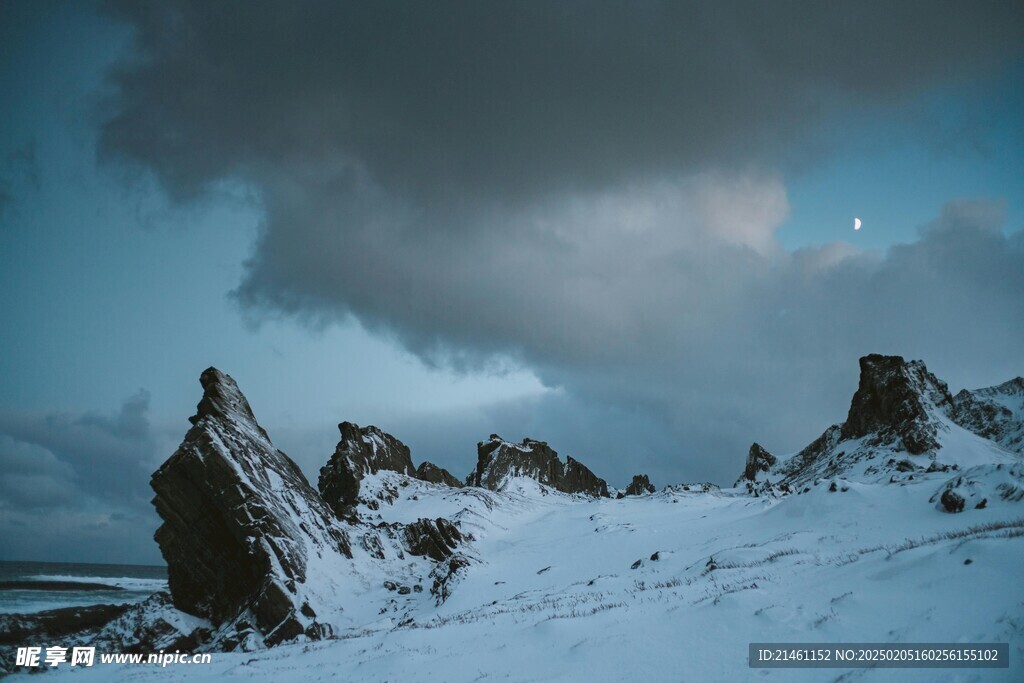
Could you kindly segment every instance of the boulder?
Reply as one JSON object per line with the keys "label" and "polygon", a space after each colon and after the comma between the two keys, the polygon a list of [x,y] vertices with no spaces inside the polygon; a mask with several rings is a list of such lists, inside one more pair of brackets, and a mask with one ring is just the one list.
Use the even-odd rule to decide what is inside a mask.
{"label": "boulder", "polygon": [[962,512],[964,508],[965,502],[964,498],[952,489],[947,489],[942,494],[940,498],[940,502],[944,510],[948,512],[955,513]]}

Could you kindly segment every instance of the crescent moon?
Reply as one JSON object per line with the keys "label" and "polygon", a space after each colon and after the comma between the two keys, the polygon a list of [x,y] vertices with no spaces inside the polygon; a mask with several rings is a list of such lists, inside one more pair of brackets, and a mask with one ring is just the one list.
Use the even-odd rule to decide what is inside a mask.
{"label": "crescent moon", "polygon": [[861,219],[855,217],[854,222],[854,230],[860,230],[862,225]]}

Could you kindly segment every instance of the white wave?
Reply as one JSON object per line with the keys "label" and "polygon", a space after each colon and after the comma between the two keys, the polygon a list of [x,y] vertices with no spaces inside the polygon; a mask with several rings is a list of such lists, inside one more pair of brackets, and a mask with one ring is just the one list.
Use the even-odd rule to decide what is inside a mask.
{"label": "white wave", "polygon": [[153,592],[167,588],[166,579],[131,577],[105,577],[74,575],[55,575],[41,574],[24,577],[24,580],[72,582],[77,583],[103,584],[135,592]]}

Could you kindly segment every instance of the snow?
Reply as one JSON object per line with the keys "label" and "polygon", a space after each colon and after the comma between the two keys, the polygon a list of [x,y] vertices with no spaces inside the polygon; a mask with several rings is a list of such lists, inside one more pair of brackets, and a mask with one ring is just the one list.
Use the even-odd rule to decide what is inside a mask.
{"label": "snow", "polygon": [[[447,488],[383,471],[364,480],[364,491],[387,487],[398,491],[391,505],[360,512],[390,523],[440,516],[456,520],[475,537],[466,550],[473,562],[446,602],[437,607],[427,591],[399,596],[376,583],[379,571],[355,541],[352,560],[310,552],[306,591],[330,593],[342,611],[319,619],[346,623],[333,640],[285,645],[252,653],[214,654],[212,665],[178,665],[165,668],[101,666],[75,671],[77,681],[160,680],[366,681],[581,680],[836,680],[844,670],[748,670],[746,645],[751,641],[1010,642],[1012,663],[1024,657],[1024,583],[1016,580],[1024,555],[1024,506],[1012,501],[995,501],[987,507],[950,515],[928,501],[951,476],[948,472],[923,473],[899,484],[849,479],[845,491],[829,492],[824,481],[803,495],[753,498],[735,489],[703,493],[676,487],[648,496],[596,500],[564,495],[531,480],[515,479],[502,492]],[[1019,663],[1007,671],[901,669],[899,680],[1020,680]],[[408,556],[386,562],[404,580],[426,582],[430,562]],[[887,681],[896,671],[850,670],[845,680]],[[964,438],[956,446],[973,450],[978,444]],[[992,453],[961,454],[965,461]]]}
{"label": "snow", "polygon": [[[1024,458],[958,425],[933,400],[928,407],[940,448],[917,456],[867,438],[842,441],[838,428],[828,430],[817,459],[805,464],[783,455],[769,473],[758,472],[759,485],[791,477],[793,494],[765,485],[755,497],[744,486],[726,489],[700,484],[670,486],[652,495],[597,499],[563,494],[528,477],[509,476],[497,491],[430,484],[388,470],[365,476],[361,483],[360,525],[326,522],[319,500],[289,493],[286,468],[238,472],[247,486],[257,477],[284,523],[306,530],[304,545],[291,550],[305,554],[305,580],[297,584],[297,601],[316,605],[318,622],[331,626],[335,637],[319,642],[303,641],[251,652],[213,653],[213,664],[159,667],[102,665],[73,671],[77,681],[222,680],[293,681],[558,681],[573,680],[1020,681],[1024,651],[1024,503]],[[748,669],[747,644],[763,642],[1005,642],[1010,644],[1010,669],[850,669]],[[438,601],[429,589],[444,566],[402,551],[400,524],[439,517],[452,520],[469,540],[458,551],[470,564],[460,571],[447,600]],[[967,501],[961,513],[947,513],[937,501],[945,489],[953,489]],[[354,557],[346,558],[331,548],[332,531],[348,535]],[[261,429],[240,429],[240,439],[271,447]],[[239,438],[239,434],[211,435],[217,448],[228,448],[219,438]],[[384,580],[412,589],[405,596],[387,587]]]}

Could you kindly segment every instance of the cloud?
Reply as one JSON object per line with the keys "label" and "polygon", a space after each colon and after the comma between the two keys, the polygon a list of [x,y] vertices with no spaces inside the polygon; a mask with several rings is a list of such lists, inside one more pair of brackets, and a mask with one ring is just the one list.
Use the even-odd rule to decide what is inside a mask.
{"label": "cloud", "polygon": [[0,534],[5,538],[3,557],[10,559],[38,559],[88,561],[154,561],[158,554],[137,548],[140,540],[152,535],[158,521],[149,501],[148,479],[159,458],[148,419],[149,395],[142,391],[127,399],[116,413],[44,414],[0,413],[0,469],[5,474],[0,482]]}
{"label": "cloud", "polygon": [[558,393],[535,404],[518,423],[620,482],[636,467],[726,482],[736,474],[751,438],[777,450],[797,449],[842,415],[856,383],[856,357],[878,351],[924,358],[953,382],[1020,374],[1023,259],[1020,238],[1002,235],[998,207],[985,201],[951,203],[916,242],[871,254],[840,243],[786,252],[774,236],[789,210],[780,165],[786,153],[846,107],[909,117],[925,89],[950,79],[985,78],[1022,53],[1020,8],[1010,3],[774,3],[588,3],[318,4],[170,2],[114,4],[114,13],[136,30],[136,52],[112,73],[119,93],[101,138],[102,155],[149,168],[178,199],[196,197],[228,179],[244,182],[258,193],[266,217],[235,297],[256,317],[281,313],[319,324],[354,318],[432,362],[477,367],[500,355],[527,366]]}
{"label": "cloud", "polygon": [[[430,457],[460,473],[473,464],[472,441],[496,430],[510,438],[541,437],[561,452],[582,458],[614,483],[626,482],[634,470],[645,470],[663,481],[683,478],[728,482],[735,476],[749,442],[756,439],[779,453],[798,449],[843,417],[857,382],[857,357],[874,351],[924,359],[955,388],[1005,380],[1020,373],[1024,356],[1018,341],[1024,327],[1024,238],[1002,233],[1000,201],[956,200],[921,230],[921,239],[883,252],[864,252],[842,242],[787,252],[774,243],[773,230],[785,214],[785,195],[775,178],[702,178],[562,202],[559,207],[509,221],[538,231],[526,240],[522,232],[467,257],[423,258],[378,233],[378,243],[347,259],[345,249],[297,228],[275,250],[306,251],[293,262],[306,266],[264,290],[241,289],[251,305],[337,317],[353,310],[336,293],[366,287],[361,319],[374,319],[428,359],[440,343],[471,351],[514,354],[548,385],[565,389],[523,405],[482,407],[479,414],[383,425],[410,443],[418,459]],[[713,208],[762,217],[741,235],[718,232]],[[396,291],[388,282],[408,283]]]}
{"label": "cloud", "polygon": [[484,201],[518,202],[567,190],[588,190],[660,173],[772,159],[842,106],[905,106],[919,90],[951,76],[969,79],[1021,53],[1021,10],[1012,3],[865,2],[851,6],[805,2],[779,4],[634,2],[491,3],[453,2],[307,3],[182,1],[162,3],[113,2],[114,13],[136,29],[138,55],[115,73],[121,105],[104,130],[105,152],[150,164],[177,195],[189,195],[225,175],[257,176],[318,166],[342,184],[360,173],[421,208],[443,212]]}
{"label": "cloud", "polygon": [[107,496],[122,503],[132,504],[147,503],[151,495],[147,487],[148,475],[154,465],[155,443],[147,417],[150,398],[147,392],[141,391],[124,401],[118,412],[111,414],[92,412],[77,414],[62,413],[36,414],[0,413],[0,432],[19,441],[46,449],[58,460],[72,468],[76,479],[91,495]]}
{"label": "cloud", "polygon": [[18,441],[6,435],[0,435],[0,469],[5,473],[0,485],[0,509],[27,509],[61,507],[73,501],[76,493],[73,470],[69,464],[58,459],[49,451],[36,445]]}

